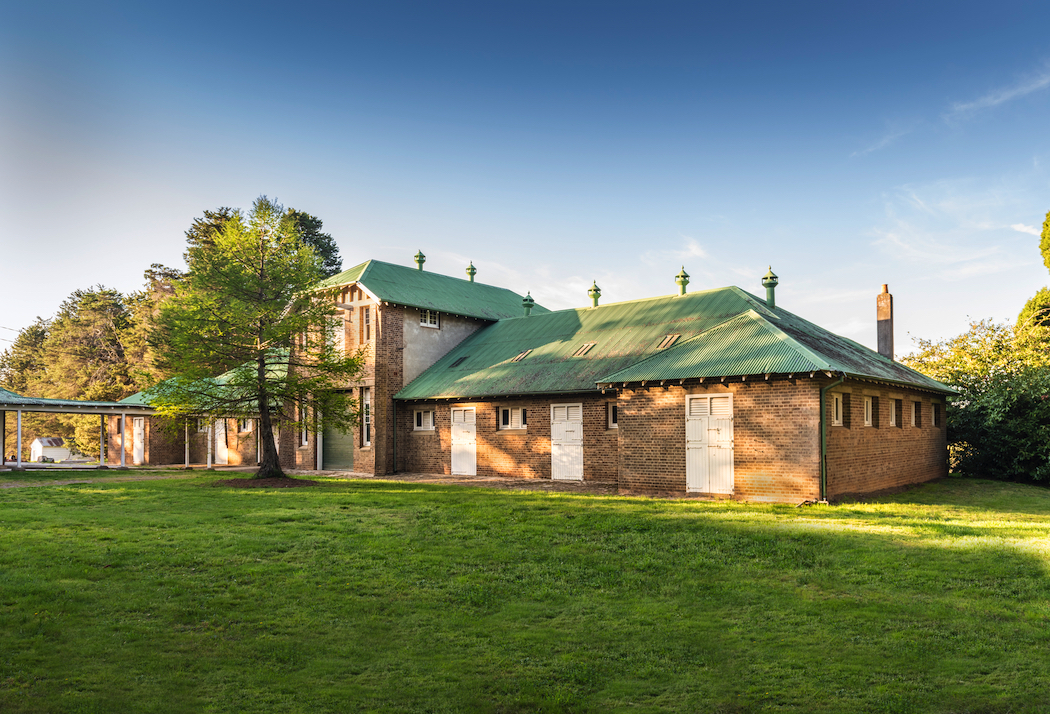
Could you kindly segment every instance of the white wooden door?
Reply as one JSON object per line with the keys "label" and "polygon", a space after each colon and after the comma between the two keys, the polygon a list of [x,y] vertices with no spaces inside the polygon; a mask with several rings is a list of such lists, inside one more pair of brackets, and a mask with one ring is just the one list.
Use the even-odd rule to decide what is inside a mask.
{"label": "white wooden door", "polygon": [[732,494],[734,486],[733,461],[734,457],[732,395],[691,395],[686,397],[686,469],[687,491],[718,494]]}
{"label": "white wooden door", "polygon": [[144,460],[144,417],[133,417],[133,465],[141,465]]}
{"label": "white wooden door", "polygon": [[452,420],[451,435],[452,439],[451,470],[453,475],[476,475],[476,410],[472,408],[451,408],[451,415]]}
{"label": "white wooden door", "polygon": [[227,428],[226,419],[219,419],[215,421],[214,437],[215,439],[215,464],[229,464],[227,437]]}
{"label": "white wooden door", "polygon": [[552,479],[563,480],[583,480],[583,437],[582,404],[551,405]]}

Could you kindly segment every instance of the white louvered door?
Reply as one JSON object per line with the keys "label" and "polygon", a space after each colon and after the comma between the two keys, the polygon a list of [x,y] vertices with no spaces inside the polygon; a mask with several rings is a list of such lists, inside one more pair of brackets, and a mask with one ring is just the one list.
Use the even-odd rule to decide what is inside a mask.
{"label": "white louvered door", "polygon": [[583,429],[582,404],[551,405],[552,480],[583,480]]}
{"label": "white louvered door", "polygon": [[734,486],[733,460],[734,455],[732,395],[691,395],[686,397],[686,481],[687,491],[694,492],[732,495]]}
{"label": "white louvered door", "polygon": [[472,408],[451,408],[451,418],[452,422],[451,431],[451,470],[453,475],[476,475],[476,409]]}

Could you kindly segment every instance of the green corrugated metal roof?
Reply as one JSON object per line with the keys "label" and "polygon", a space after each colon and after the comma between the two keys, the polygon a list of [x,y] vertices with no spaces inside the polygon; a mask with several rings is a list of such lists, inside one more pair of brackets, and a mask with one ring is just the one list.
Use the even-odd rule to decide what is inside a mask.
{"label": "green corrugated metal roof", "polygon": [[[502,320],[472,335],[396,395],[400,399],[454,398],[594,391],[598,383],[828,370],[946,392],[950,389],[854,342],[835,335],[780,308],[769,309],[763,301],[737,287],[714,290]],[[672,347],[662,350],[658,346],[665,335],[681,335]],[[586,342],[597,343],[585,355],[576,357],[574,353]],[[524,350],[532,350],[517,363],[512,360]]]}
{"label": "green corrugated metal roof", "polygon": [[111,410],[117,408],[126,402],[118,402],[74,400],[26,397],[0,387],[0,409],[6,409],[41,407],[55,408],[68,407],[73,410],[87,408],[104,408]]}
{"label": "green corrugated metal roof", "polygon": [[[488,320],[496,320],[523,315],[522,296],[507,289],[375,260],[370,260],[321,282],[318,287],[338,287],[356,282],[362,285],[379,300],[405,306]],[[550,312],[545,308],[535,304],[532,314],[540,314]]]}

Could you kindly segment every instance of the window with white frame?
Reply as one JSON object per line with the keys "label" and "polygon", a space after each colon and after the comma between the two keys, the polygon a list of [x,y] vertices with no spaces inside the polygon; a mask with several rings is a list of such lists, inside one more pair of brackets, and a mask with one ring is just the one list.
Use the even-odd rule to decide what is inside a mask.
{"label": "window with white frame", "polygon": [[369,341],[372,339],[371,332],[371,312],[369,307],[361,307],[362,321],[361,325],[362,333],[362,341]]}
{"label": "window with white frame", "polygon": [[434,410],[416,410],[414,413],[414,425],[413,429],[416,431],[431,431],[435,429],[434,414]]}
{"label": "window with white frame", "polygon": [[864,413],[864,425],[869,427],[874,425],[874,407],[873,398],[869,396],[865,396],[863,399]]}
{"label": "window with white frame", "polygon": [[420,310],[420,325],[424,327],[439,329],[440,327],[440,320],[438,312],[430,310]]}
{"label": "window with white frame", "polygon": [[618,405],[612,401],[607,404],[607,422],[608,428],[618,428]]}
{"label": "window with white frame", "polygon": [[206,433],[208,430],[208,420],[201,418],[196,419],[197,431],[199,433]]}
{"label": "window with white frame", "polygon": [[252,431],[252,419],[238,419],[238,431],[241,433],[248,432]]}
{"label": "window with white frame", "polygon": [[362,395],[361,399],[362,409],[362,444],[366,446],[370,445],[372,440],[371,425],[371,389],[366,387],[362,389]]}
{"label": "window with white frame", "polygon": [[500,408],[500,414],[499,429],[524,429],[527,425],[527,410],[524,408]]}
{"label": "window with white frame", "polygon": [[843,394],[833,393],[832,396],[832,426],[843,426]]}
{"label": "window with white frame", "polygon": [[299,419],[300,423],[299,436],[301,446],[307,446],[309,443],[309,434],[307,412],[305,408],[301,407],[299,409]]}
{"label": "window with white frame", "polygon": [[901,426],[902,418],[902,402],[898,399],[891,399],[889,406],[889,423],[891,427],[897,427]]}

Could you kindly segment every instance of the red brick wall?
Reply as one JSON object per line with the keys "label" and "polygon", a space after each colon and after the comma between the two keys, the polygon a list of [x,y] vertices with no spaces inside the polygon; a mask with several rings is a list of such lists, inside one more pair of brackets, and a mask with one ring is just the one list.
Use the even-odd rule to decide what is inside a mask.
{"label": "red brick wall", "polygon": [[[583,403],[584,481],[616,482],[618,468],[617,431],[606,427],[606,398],[599,396],[536,399],[508,399],[486,402],[398,403],[398,467],[400,471],[451,474],[451,407],[475,407],[477,422],[477,472],[479,476],[511,476],[527,478],[551,478],[551,404]],[[499,430],[499,412],[500,408],[526,408],[527,422],[525,430]],[[415,409],[435,409],[435,431],[413,431]]]}
{"label": "red brick wall", "polygon": [[819,441],[816,385],[804,380],[734,382],[726,385],[657,387],[624,390],[620,396],[620,487],[627,489],[685,492],[686,487],[685,438],[685,398],[687,394],[732,394],[734,418],[734,498],[745,500],[798,502],[819,497]]}
{"label": "red brick wall", "polygon": [[[918,392],[848,380],[840,387],[834,387],[831,391],[848,395],[848,413],[844,415],[843,426],[832,426],[830,393],[825,405],[828,426],[828,495],[829,499],[884,491],[947,476],[947,446],[944,398]],[[864,426],[864,396],[876,397],[878,402],[873,426]],[[892,399],[902,399],[903,410],[897,426],[889,426]],[[921,406],[921,426],[911,427],[910,403],[917,400]],[[940,404],[941,426],[933,426],[933,403]]]}

